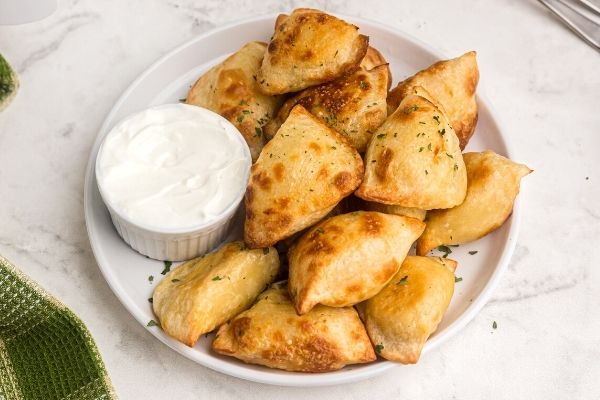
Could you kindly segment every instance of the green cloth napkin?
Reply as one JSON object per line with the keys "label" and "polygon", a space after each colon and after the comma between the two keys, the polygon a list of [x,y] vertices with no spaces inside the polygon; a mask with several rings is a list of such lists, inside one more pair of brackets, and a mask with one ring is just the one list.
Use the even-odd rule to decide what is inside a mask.
{"label": "green cloth napkin", "polygon": [[117,399],[97,348],[87,328],[78,317],[63,304],[50,295],[19,271],[4,258],[0,257],[0,400],[24,399],[28,400],[79,399]]}
{"label": "green cloth napkin", "polygon": [[8,63],[0,53],[0,112],[7,106],[15,95],[19,86],[19,82],[16,75]]}

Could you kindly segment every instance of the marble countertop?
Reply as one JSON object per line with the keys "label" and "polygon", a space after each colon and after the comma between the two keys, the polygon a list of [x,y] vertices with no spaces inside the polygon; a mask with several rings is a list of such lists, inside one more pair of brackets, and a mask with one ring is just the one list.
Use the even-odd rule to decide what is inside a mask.
{"label": "marble countertop", "polygon": [[[0,50],[13,64],[23,83],[16,100],[0,115],[0,253],[68,305],[85,321],[96,339],[120,399],[208,399],[297,399],[310,397],[322,399],[407,398],[448,399],[514,398],[591,399],[600,396],[600,270],[593,262],[600,240],[600,54],[577,38],[535,0],[480,1],[369,1],[319,1],[129,0],[82,1],[63,0],[56,13],[43,21],[17,26],[0,26]],[[92,143],[103,119],[123,90],[147,66],[174,47],[207,30],[241,18],[286,10],[303,5],[378,20],[407,32],[451,55],[477,49],[483,85],[503,120],[515,149],[514,159],[535,168],[522,190],[522,227],[514,258],[490,302],[461,333],[398,375],[395,370],[363,382],[326,388],[287,388],[262,385],[235,379],[199,366],[160,343],[130,316],[105,283],[90,249],[83,214],[83,190],[84,170]]]}

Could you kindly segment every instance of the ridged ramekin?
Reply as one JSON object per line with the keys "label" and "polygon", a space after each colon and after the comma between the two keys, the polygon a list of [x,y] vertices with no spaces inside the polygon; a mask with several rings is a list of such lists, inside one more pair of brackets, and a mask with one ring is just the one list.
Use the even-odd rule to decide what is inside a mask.
{"label": "ridged ramekin", "polygon": [[[99,192],[110,214],[112,222],[121,238],[132,248],[143,255],[158,260],[181,261],[192,259],[208,252],[218,246],[228,234],[245,193],[246,186],[240,187],[239,192],[229,206],[218,216],[211,221],[184,229],[160,229],[146,226],[135,222],[118,212],[103,191],[102,186],[98,183]],[[243,183],[248,181],[252,162],[249,149],[242,135],[233,124],[220,116],[218,117],[234,128],[236,138],[242,145],[244,156],[247,161],[247,167],[244,171]],[[98,159],[102,153],[102,145],[100,146],[96,163],[96,176],[98,176]]]}
{"label": "ridged ramekin", "polygon": [[182,261],[192,259],[208,252],[218,246],[225,239],[234,220],[235,214],[239,206],[239,201],[231,213],[225,214],[212,224],[192,231],[177,233],[169,233],[145,229],[126,220],[116,212],[105,202],[109,211],[114,226],[121,237],[128,245],[141,254],[157,260]]}

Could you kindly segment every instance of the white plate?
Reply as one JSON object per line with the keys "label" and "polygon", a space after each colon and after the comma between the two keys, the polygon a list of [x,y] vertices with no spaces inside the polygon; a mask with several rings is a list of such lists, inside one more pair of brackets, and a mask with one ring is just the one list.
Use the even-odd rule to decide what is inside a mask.
{"label": "white plate", "polygon": [[[272,33],[275,14],[225,26],[202,35],[179,47],[158,61],[142,74],[121,96],[102,125],[90,155],[85,184],[85,215],[89,237],[95,257],[105,278],[116,295],[131,314],[144,326],[154,317],[149,300],[153,289],[162,277],[163,264],[140,255],[126,245],[117,234],[98,192],[93,166],[101,140],[115,123],[126,116],[150,106],[177,101],[185,96],[190,86],[199,75],[250,40],[268,40]],[[478,312],[489,298],[513,252],[517,234],[519,208],[517,203],[512,216],[501,229],[478,241],[452,249],[451,257],[460,263],[456,274],[464,279],[456,285],[455,293],[448,310],[436,333],[426,343],[422,357],[460,331]],[[229,375],[253,381],[279,385],[302,386],[319,386],[351,382],[371,377],[392,368],[401,377],[403,367],[387,361],[379,361],[369,364],[350,366],[335,372],[315,374],[293,373],[246,364],[233,358],[218,355],[210,351],[211,336],[201,338],[194,348],[190,348],[165,335],[159,327],[150,327],[149,331],[160,340],[179,353],[202,365]],[[401,32],[374,22],[353,17],[342,17],[360,27],[362,33],[370,36],[370,44],[380,50],[390,63],[395,83],[438,60],[446,57],[421,42]],[[511,156],[498,121],[491,110],[488,102],[478,94],[479,118],[476,133],[468,146],[469,150],[492,149],[501,154]],[[476,255],[468,255],[469,250],[478,250]],[[149,275],[154,275],[154,283],[149,282]],[[464,351],[476,351],[472,347]]]}

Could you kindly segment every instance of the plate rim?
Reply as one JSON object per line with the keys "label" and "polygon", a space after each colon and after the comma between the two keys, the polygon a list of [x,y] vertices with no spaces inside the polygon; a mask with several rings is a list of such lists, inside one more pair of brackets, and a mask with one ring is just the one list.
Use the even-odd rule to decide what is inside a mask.
{"label": "plate rim", "polygon": [[[273,21],[279,13],[264,13],[253,17],[235,20],[191,38],[160,57],[139,74],[121,94],[108,113],[96,133],[85,170],[84,191],[84,215],[87,234],[94,257],[103,277],[119,301],[133,318],[145,328],[146,324],[139,314],[139,309],[133,302],[129,301],[127,293],[113,277],[107,261],[98,247],[92,216],[91,199],[91,186],[95,162],[95,155],[102,139],[100,134],[105,131],[127,98],[143,80],[162,64],[184,49],[208,37],[241,25],[265,21]],[[146,329],[153,336],[179,354],[205,367],[224,374],[249,381],[266,384],[297,387],[318,387],[355,382],[375,376],[402,365],[385,360],[381,360],[353,373],[333,375],[323,374],[276,374],[270,371],[261,372],[240,368],[229,369],[221,367],[220,363],[212,364],[203,362],[177,349],[181,344]],[[488,301],[496,288],[510,261],[515,249],[521,222],[520,200],[517,196],[509,221],[510,227],[497,266],[481,290],[479,295],[454,322],[447,327],[443,334],[429,340],[423,350],[424,354],[436,348],[454,336],[475,318]],[[357,24],[366,22],[416,45],[439,59],[448,59],[445,54],[422,40],[397,28],[373,19],[328,12],[333,15]],[[491,122],[496,125],[500,140],[506,150],[507,157],[515,153],[505,133],[505,125],[496,109],[480,87],[476,96],[479,107],[485,107],[491,117]]]}

